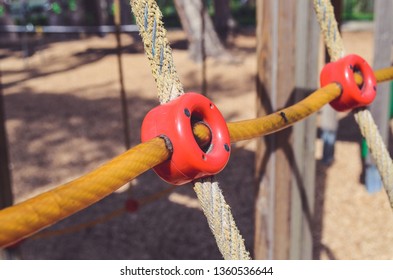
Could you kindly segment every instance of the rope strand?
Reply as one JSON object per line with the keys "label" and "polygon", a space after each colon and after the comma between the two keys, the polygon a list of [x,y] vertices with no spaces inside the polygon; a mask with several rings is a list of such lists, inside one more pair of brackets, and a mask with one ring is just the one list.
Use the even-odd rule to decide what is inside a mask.
{"label": "rope strand", "polygon": [[139,30],[144,43],[144,49],[150,64],[153,76],[156,82],[158,92],[158,96],[160,103],[166,103],[184,93],[184,91],[173,62],[172,51],[167,38],[165,29],[162,20],[162,14],[155,0],[131,0],[130,4],[133,12],[134,13]]}
{"label": "rope strand", "polygon": [[216,182],[211,178],[195,182],[194,189],[201,204],[203,211],[207,218],[209,226],[215,237],[219,249],[225,260],[251,260],[249,252],[245,249],[244,241],[237,227],[231,212],[230,208],[226,202],[217,182]]}

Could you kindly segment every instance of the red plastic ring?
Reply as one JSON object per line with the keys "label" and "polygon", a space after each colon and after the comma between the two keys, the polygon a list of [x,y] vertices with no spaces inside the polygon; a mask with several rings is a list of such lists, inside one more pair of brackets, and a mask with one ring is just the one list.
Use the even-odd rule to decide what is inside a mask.
{"label": "red plastic ring", "polygon": [[[142,124],[141,135],[142,143],[158,136],[163,135],[170,139],[173,149],[173,153],[171,159],[155,167],[154,170],[161,178],[170,183],[176,185],[184,184],[198,178],[214,175],[221,171],[226,165],[229,159],[230,153],[230,138],[228,129],[225,120],[220,112],[214,104],[207,98],[200,94],[194,93],[187,93],[170,102],[154,108],[147,114]],[[207,148],[202,149],[195,140],[192,127],[196,122],[201,122],[208,126],[211,132],[211,141]]]}
{"label": "red plastic ring", "polygon": [[[369,105],[375,99],[376,93],[376,80],[372,69],[364,59],[356,55],[349,55],[335,62],[329,63],[323,68],[320,77],[320,82],[322,87],[334,82],[339,83],[342,87],[342,94],[336,99],[329,104],[337,111],[345,111],[359,107],[363,107]],[[356,84],[353,73],[359,71],[363,77],[363,83],[360,87]]]}

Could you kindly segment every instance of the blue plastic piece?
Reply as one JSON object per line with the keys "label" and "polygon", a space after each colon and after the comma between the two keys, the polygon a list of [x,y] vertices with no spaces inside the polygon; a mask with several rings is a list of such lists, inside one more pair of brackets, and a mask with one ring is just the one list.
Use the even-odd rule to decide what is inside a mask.
{"label": "blue plastic piece", "polygon": [[377,169],[378,168],[374,165],[368,165],[367,167],[366,165],[365,176],[365,184],[367,191],[371,194],[378,192],[381,190],[383,185],[382,182],[379,172]]}
{"label": "blue plastic piece", "polygon": [[334,159],[334,147],[336,139],[336,133],[335,131],[327,130],[323,130],[322,133],[321,138],[323,141],[323,153],[322,162],[327,165],[331,165]]}

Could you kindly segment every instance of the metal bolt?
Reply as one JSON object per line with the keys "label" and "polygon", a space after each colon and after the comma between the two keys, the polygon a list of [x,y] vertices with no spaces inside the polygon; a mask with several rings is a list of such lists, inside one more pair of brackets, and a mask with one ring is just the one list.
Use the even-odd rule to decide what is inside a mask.
{"label": "metal bolt", "polygon": [[184,112],[187,117],[190,117],[191,115],[190,111],[189,111],[187,107],[186,109],[185,107]]}
{"label": "metal bolt", "polygon": [[228,152],[230,151],[230,148],[228,144],[226,142],[224,145],[225,150]]}

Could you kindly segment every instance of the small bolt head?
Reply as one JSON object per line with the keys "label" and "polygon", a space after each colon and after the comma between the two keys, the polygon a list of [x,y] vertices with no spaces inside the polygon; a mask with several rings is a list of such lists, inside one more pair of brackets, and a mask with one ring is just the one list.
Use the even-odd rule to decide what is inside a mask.
{"label": "small bolt head", "polygon": [[186,108],[185,107],[184,112],[187,117],[190,117],[191,115],[191,114],[188,108]]}

